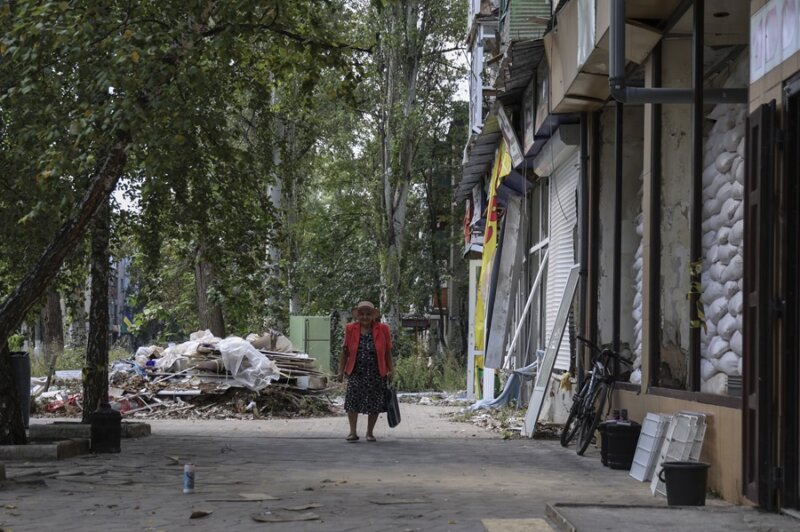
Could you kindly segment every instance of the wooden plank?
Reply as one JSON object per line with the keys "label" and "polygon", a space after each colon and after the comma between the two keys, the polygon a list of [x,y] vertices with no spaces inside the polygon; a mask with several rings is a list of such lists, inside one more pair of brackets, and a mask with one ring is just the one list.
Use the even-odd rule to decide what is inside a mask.
{"label": "wooden plank", "polygon": [[576,292],[579,276],[580,264],[575,264],[570,270],[548,344],[537,375],[537,380],[531,395],[523,426],[523,434],[529,437],[533,437],[541,408],[549,386],[550,378],[556,359],[566,324],[569,311]]}

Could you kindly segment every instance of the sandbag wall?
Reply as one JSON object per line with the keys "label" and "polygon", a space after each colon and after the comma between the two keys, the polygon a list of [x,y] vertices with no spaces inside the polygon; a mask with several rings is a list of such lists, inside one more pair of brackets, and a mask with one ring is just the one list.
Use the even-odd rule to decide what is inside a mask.
{"label": "sandbag wall", "polygon": [[744,153],[746,108],[742,105],[717,105],[708,118],[716,120],[705,146],[703,184],[703,247],[702,300],[705,316],[705,328],[701,333],[701,392],[723,394],[727,392],[728,376],[740,376],[742,367],[743,255],[744,211]]}
{"label": "sandbag wall", "polygon": [[[705,330],[701,331],[701,391],[716,394],[727,394],[729,376],[741,376],[742,371],[743,251],[744,207],[743,199],[745,162],[744,156],[746,105],[721,104],[714,107],[707,117],[713,124],[707,134],[704,145],[702,248],[703,252],[703,271],[701,277],[701,299],[705,316]],[[639,214],[634,221],[639,243],[631,267],[634,280],[634,298],[632,308],[634,324],[634,339],[632,347],[635,365],[629,381],[641,385],[642,337],[643,248],[644,214]],[[748,82],[747,58],[745,53],[737,59],[724,87],[744,87]]]}
{"label": "sandbag wall", "polygon": [[[743,289],[743,269],[745,141],[747,105],[719,104],[713,109],[708,118],[714,121],[704,147],[702,246],[703,250],[703,271],[701,277],[702,301],[705,317],[705,329],[701,331],[701,392],[724,394],[728,392],[728,377],[742,375]],[[725,84],[726,87],[743,86],[747,83],[746,61],[740,60],[736,70]]]}
{"label": "sandbag wall", "polygon": [[632,269],[634,281],[634,299],[632,307],[632,314],[634,321],[634,332],[633,353],[634,357],[633,368],[629,381],[634,384],[641,384],[642,339],[642,333],[643,269],[643,245],[644,215],[640,212],[635,219],[635,228],[638,239],[638,246],[635,253]]}

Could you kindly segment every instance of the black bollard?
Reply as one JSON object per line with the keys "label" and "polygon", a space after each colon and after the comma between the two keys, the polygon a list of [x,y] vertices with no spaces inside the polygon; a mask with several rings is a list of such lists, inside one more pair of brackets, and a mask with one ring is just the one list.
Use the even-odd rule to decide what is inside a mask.
{"label": "black bollard", "polygon": [[30,358],[27,352],[11,352],[11,374],[17,390],[20,404],[23,424],[26,429],[29,428],[31,388],[30,384],[31,374]]}
{"label": "black bollard", "polygon": [[90,448],[93,453],[119,453],[121,450],[121,414],[112,408],[109,403],[105,402],[100,404],[99,408],[94,412],[90,414],[91,438]]}

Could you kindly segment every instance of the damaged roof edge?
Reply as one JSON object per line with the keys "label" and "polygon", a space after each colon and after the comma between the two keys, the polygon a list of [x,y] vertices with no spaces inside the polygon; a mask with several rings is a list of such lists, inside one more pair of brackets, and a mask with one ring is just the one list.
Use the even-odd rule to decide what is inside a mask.
{"label": "damaged roof edge", "polygon": [[[503,55],[494,87],[498,90],[497,101],[506,105],[517,102],[521,97],[544,56],[544,46],[542,38],[523,41],[515,41],[510,44]],[[486,118],[482,130],[478,133],[471,136],[465,148],[465,155],[462,167],[462,178],[456,187],[455,199],[459,204],[467,198],[475,184],[480,182],[494,159],[494,149],[502,135],[497,118],[497,103],[494,103]]]}

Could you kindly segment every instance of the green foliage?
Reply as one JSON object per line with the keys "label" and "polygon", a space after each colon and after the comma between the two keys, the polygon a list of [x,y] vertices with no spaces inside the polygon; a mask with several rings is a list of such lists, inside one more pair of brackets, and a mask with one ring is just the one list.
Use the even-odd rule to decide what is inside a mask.
{"label": "green foliage", "polygon": [[428,359],[423,357],[415,356],[397,358],[394,364],[394,372],[393,381],[398,390],[411,392],[426,391],[434,390],[434,371],[428,364]]}
{"label": "green foliage", "polygon": [[689,264],[690,289],[686,297],[690,301],[694,298],[697,317],[697,320],[690,320],[690,328],[698,329],[702,328],[704,332],[707,332],[707,324],[705,316],[704,306],[701,299],[702,291],[701,275],[703,268],[703,261],[699,260]]}
{"label": "green foliage", "polygon": [[91,175],[103,164],[110,144],[119,137],[131,137],[124,180],[128,194],[138,202],[141,220],[129,219],[150,268],[150,281],[158,276],[163,242],[191,242],[213,234],[207,243],[222,272],[210,298],[224,305],[235,323],[250,320],[252,297],[242,295],[263,281],[263,250],[269,227],[275,223],[263,194],[269,181],[269,143],[270,97],[273,89],[290,83],[296,102],[312,100],[320,72],[340,71],[338,90],[350,94],[360,70],[348,68],[353,50],[340,26],[341,2],[209,2],[166,3],[109,1],[67,2],[24,0],[0,4],[0,158],[2,195],[0,209],[0,295],[9,294],[53,236],[54,228],[72,212]]}
{"label": "green foliage", "polygon": [[17,351],[21,351],[25,339],[23,335],[19,334],[13,334],[8,340],[8,346],[11,352]]}
{"label": "green foliage", "polygon": [[[453,113],[452,99],[460,72],[446,51],[462,41],[465,4],[459,0],[416,2],[418,9],[402,10],[402,2],[280,1],[152,3],[139,0],[70,2],[30,0],[0,2],[0,168],[0,298],[11,293],[51,240],[57,226],[71,215],[89,180],[105,160],[110,144],[123,134],[129,135],[128,162],[117,189],[135,207],[115,206],[112,254],[133,259],[135,333],[165,341],[181,340],[199,327],[195,273],[200,247],[215,273],[205,298],[221,308],[229,332],[239,334],[260,330],[266,317],[286,318],[289,300],[296,302],[300,313],[326,315],[349,308],[360,299],[384,300],[404,312],[424,310],[436,282],[447,278],[445,232],[430,223],[450,213],[449,177],[459,159],[442,147]],[[86,243],[76,247],[59,276],[59,286],[77,308],[87,273]],[[407,216],[392,226],[383,210],[388,199],[398,205],[406,200],[399,183],[408,184]],[[387,253],[389,226],[408,245],[404,253]],[[429,192],[421,184],[432,175],[445,186]],[[268,190],[281,186],[282,205],[273,205]],[[412,348],[401,339],[398,348],[404,358]],[[403,84],[404,76],[414,74],[414,88]],[[388,74],[395,76],[388,101]],[[386,279],[402,280],[392,289]],[[280,250],[277,262],[268,252]]]}
{"label": "green foliage", "polygon": [[394,365],[394,382],[398,390],[411,392],[428,391],[455,391],[463,389],[466,381],[466,369],[452,356],[438,356],[430,357],[426,356],[418,349],[416,354],[396,358]]}
{"label": "green foliage", "polygon": [[[74,370],[83,368],[86,356],[86,349],[65,349],[63,353],[59,353],[56,360],[55,370],[61,371],[64,370]],[[48,369],[46,362],[43,357],[39,357],[31,356],[31,375],[41,377],[47,375]],[[128,356],[126,352],[125,359]],[[110,360],[114,360],[112,357]]]}

